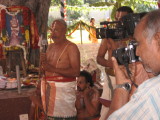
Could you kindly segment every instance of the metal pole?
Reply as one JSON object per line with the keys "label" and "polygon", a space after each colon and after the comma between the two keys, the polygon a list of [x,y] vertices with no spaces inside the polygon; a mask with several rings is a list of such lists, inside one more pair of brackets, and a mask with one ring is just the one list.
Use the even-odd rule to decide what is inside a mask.
{"label": "metal pole", "polygon": [[19,65],[16,65],[16,70],[17,82],[18,90],[18,94],[21,94],[21,85],[20,74],[20,70]]}

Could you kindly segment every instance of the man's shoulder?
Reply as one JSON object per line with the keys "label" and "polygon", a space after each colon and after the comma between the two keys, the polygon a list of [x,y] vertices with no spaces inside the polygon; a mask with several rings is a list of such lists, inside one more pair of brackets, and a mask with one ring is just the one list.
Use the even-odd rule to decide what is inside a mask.
{"label": "man's shoulder", "polygon": [[100,90],[95,86],[92,87],[92,88],[94,92],[92,93],[100,95]]}
{"label": "man's shoulder", "polygon": [[74,43],[70,41],[68,41],[67,46],[68,44],[68,48],[72,49],[76,49],[74,48],[78,49],[78,46]]}
{"label": "man's shoulder", "polygon": [[78,46],[76,44],[68,40],[67,41],[69,45]]}
{"label": "man's shoulder", "polygon": [[148,89],[154,88],[152,89],[157,88],[159,88],[160,84],[160,75],[156,76],[155,76],[143,82],[140,86],[140,88],[150,88]]}

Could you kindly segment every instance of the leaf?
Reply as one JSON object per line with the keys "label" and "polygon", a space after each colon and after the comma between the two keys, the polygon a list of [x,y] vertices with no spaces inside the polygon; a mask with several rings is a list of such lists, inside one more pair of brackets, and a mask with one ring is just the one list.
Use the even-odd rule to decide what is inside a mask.
{"label": "leaf", "polygon": [[98,2],[96,3],[88,5],[91,6],[98,7],[103,6],[110,6],[114,5],[114,3],[106,2]]}
{"label": "leaf", "polygon": [[116,2],[121,3],[126,0],[116,0]]}

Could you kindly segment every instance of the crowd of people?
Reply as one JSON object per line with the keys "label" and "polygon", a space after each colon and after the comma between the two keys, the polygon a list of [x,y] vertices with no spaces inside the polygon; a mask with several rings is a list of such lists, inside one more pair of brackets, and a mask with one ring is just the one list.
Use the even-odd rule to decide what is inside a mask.
{"label": "crowd of people", "polygon": [[[158,62],[160,59],[160,31],[160,10],[154,10],[142,16],[141,19],[136,26],[134,31],[134,35],[124,39],[116,41],[111,38],[107,38],[103,39],[99,48],[96,61],[100,65],[105,67],[105,71],[108,79],[104,81],[103,89],[102,93],[94,84],[93,77],[89,71],[84,70],[80,70],[80,53],[76,44],[73,43],[68,40],[65,35],[67,30],[67,26],[64,20],[60,19],[53,20],[51,37],[55,43],[51,43],[48,47],[46,53],[42,53],[40,58],[42,63],[41,68],[44,72],[44,74],[40,82],[39,86],[39,90],[40,96],[37,100],[33,100],[33,104],[37,104],[43,113],[43,120],[120,120],[135,120],[142,119],[149,120],[151,119],[156,120],[160,120],[160,107],[159,102],[160,95],[159,93],[160,89],[159,85],[160,83],[160,79],[159,75],[160,71],[160,65]],[[132,76],[128,76],[127,72],[124,65],[119,65],[116,58],[112,56],[112,52],[116,49],[122,47],[126,47],[128,42],[133,39],[137,42],[136,49],[136,55],[139,56],[139,61],[129,64],[129,68]],[[131,8],[126,6],[122,6],[116,10],[115,20],[121,21],[122,17],[133,12]],[[106,53],[108,57],[106,60]],[[38,100],[38,104],[36,103]]]}

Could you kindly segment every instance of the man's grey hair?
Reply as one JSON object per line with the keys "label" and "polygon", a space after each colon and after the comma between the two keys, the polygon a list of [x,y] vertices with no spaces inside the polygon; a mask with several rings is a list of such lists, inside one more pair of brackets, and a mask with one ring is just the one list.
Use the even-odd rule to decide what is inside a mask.
{"label": "man's grey hair", "polygon": [[64,25],[65,29],[67,29],[67,25],[65,21],[66,20],[64,20],[60,18],[59,19],[55,19],[52,24],[52,25],[56,22],[58,21],[59,22],[63,25]]}
{"label": "man's grey hair", "polygon": [[145,19],[146,21],[145,22],[143,34],[145,38],[146,37],[149,43],[150,42],[151,42],[153,36],[158,32],[160,32],[160,10],[155,10],[153,11],[148,13],[144,18],[147,18]]}

